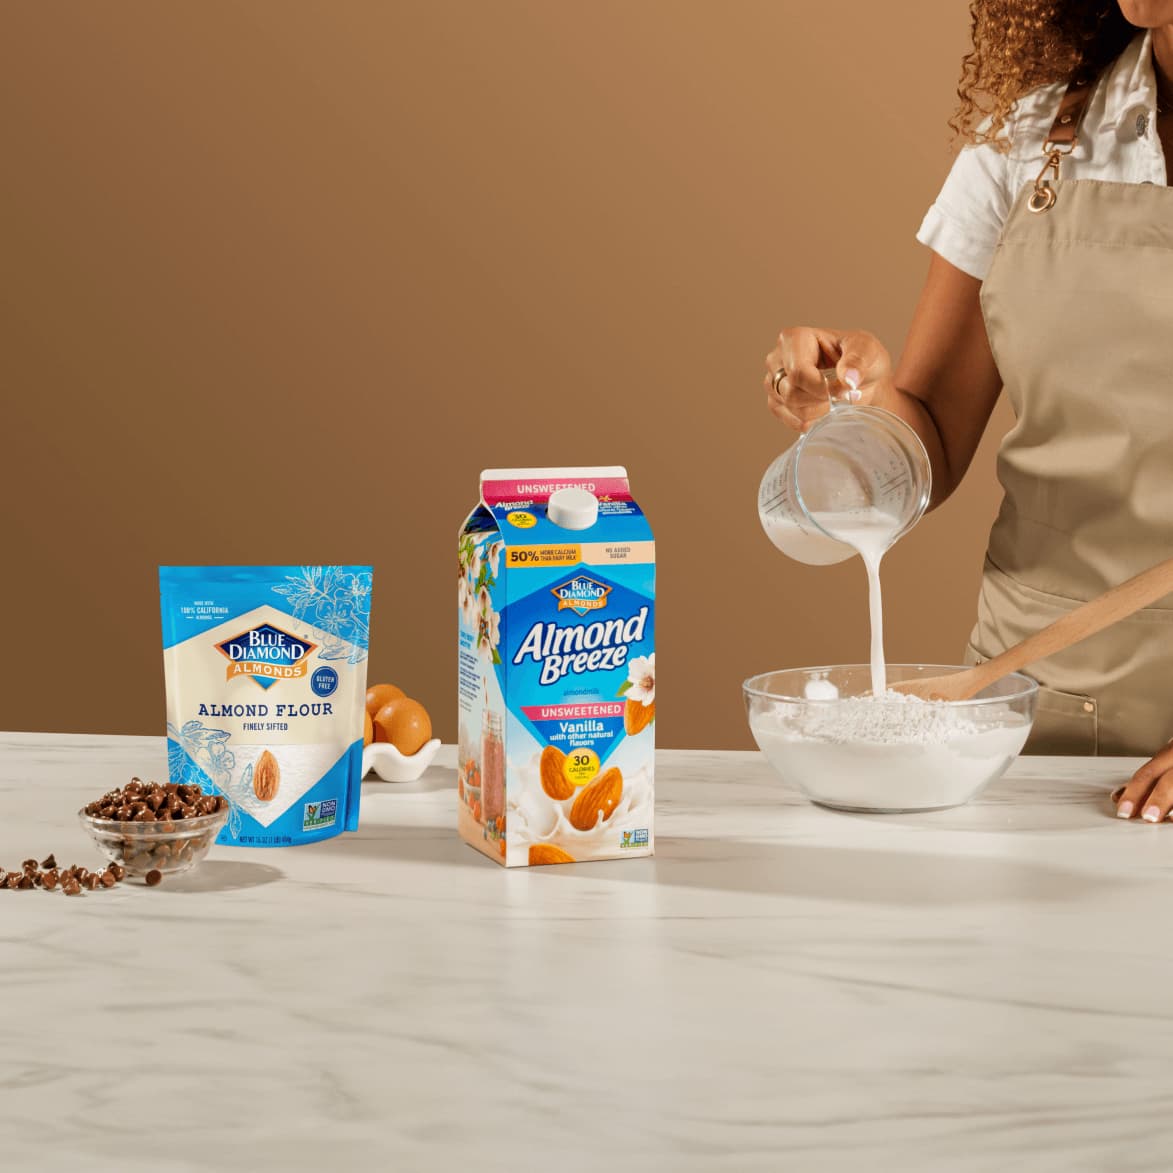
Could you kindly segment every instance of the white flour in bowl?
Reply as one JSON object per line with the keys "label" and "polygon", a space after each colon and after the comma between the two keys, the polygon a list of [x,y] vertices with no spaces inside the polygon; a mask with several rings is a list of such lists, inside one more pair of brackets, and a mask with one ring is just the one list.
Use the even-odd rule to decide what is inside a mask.
{"label": "white flour in bowl", "polygon": [[[963,736],[976,734],[981,728],[970,716],[975,710],[971,707],[960,707],[946,702],[928,701],[912,695],[889,690],[879,703],[872,695],[841,698],[836,703],[804,706],[795,726],[803,737],[839,743],[863,743],[875,745],[938,744]],[[1005,706],[998,706],[998,712],[1004,714]]]}
{"label": "white flour in bowl", "polygon": [[779,702],[771,711],[751,714],[750,725],[757,743],[778,773],[819,804],[851,809],[892,811],[939,808],[963,804],[1006,769],[1023,747],[1031,726],[1004,704],[970,705],[930,701],[889,691],[879,699],[869,695],[813,704]]}

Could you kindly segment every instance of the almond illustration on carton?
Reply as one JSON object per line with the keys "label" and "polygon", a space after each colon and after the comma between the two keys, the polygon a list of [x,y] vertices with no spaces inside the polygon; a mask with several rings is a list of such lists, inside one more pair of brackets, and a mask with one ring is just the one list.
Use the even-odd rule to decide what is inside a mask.
{"label": "almond illustration on carton", "polygon": [[612,766],[581,791],[571,808],[569,820],[574,827],[582,831],[590,831],[598,825],[600,813],[604,821],[611,816],[622,797],[622,774],[618,768]]}
{"label": "almond illustration on carton", "polygon": [[543,790],[552,800],[561,801],[569,798],[575,793],[575,787],[565,776],[564,767],[567,756],[556,747],[548,745],[542,751],[540,762],[540,779]]}
{"label": "almond illustration on carton", "polygon": [[624,715],[624,723],[627,734],[633,736],[639,734],[652,723],[655,717],[655,701],[648,704],[628,698],[625,702]]}
{"label": "almond illustration on carton", "polygon": [[528,856],[528,865],[533,866],[575,862],[575,858],[562,849],[551,844],[534,844],[529,847]]}
{"label": "almond illustration on carton", "polygon": [[260,801],[267,802],[276,797],[280,783],[280,770],[277,760],[270,751],[265,750],[257,761],[253,774],[253,787],[256,798]]}

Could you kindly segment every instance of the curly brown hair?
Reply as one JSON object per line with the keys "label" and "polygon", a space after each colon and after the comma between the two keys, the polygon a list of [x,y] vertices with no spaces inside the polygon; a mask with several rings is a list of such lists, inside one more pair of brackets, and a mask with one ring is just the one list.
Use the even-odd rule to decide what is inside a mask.
{"label": "curly brown hair", "polygon": [[[948,124],[963,143],[990,143],[1003,152],[1009,146],[1005,136],[998,137],[1016,100],[1040,85],[1069,80],[1077,67],[1095,75],[1119,55],[1138,31],[1124,19],[1116,0],[971,0],[970,11],[973,48],[965,55],[957,93],[961,103]],[[992,121],[981,130],[977,129],[987,116]]]}

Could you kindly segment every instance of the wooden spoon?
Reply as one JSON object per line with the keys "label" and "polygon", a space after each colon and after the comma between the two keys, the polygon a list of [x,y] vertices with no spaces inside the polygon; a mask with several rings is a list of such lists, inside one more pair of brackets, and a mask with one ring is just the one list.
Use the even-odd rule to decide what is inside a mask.
{"label": "wooden spoon", "polygon": [[1169,559],[1141,573],[1070,612],[1038,632],[984,663],[960,672],[893,684],[892,690],[928,699],[955,701],[967,700],[1005,676],[1034,662],[1055,654],[1099,632],[1173,592],[1173,559]]}

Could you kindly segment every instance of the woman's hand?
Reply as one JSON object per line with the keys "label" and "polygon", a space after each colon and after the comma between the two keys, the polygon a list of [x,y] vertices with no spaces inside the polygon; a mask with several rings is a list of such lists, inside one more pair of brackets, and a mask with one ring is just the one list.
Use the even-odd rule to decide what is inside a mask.
{"label": "woman's hand", "polygon": [[1167,818],[1173,805],[1173,742],[1170,743],[1138,770],[1124,787],[1113,795],[1117,816],[1121,818],[1132,818],[1139,814],[1145,821],[1157,823]]}
{"label": "woman's hand", "polygon": [[[765,385],[769,410],[791,428],[803,432],[830,409],[828,387],[819,371],[820,367],[834,367],[839,382],[851,388],[845,396],[852,403],[871,402],[878,383],[891,377],[892,365],[888,351],[874,335],[863,331],[842,331],[813,327],[796,327],[781,330],[776,348],[766,357]],[[784,377],[777,377],[779,371],[785,371]]]}

